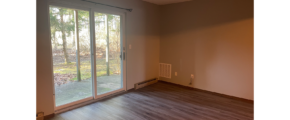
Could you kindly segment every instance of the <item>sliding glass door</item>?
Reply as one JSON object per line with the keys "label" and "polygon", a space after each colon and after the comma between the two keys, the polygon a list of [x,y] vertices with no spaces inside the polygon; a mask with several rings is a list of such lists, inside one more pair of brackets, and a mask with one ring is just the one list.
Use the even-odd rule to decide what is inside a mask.
{"label": "sliding glass door", "polygon": [[125,50],[122,31],[123,31],[122,24],[122,18],[125,17],[121,14],[112,14],[97,12],[94,10],[90,10],[72,9],[68,7],[50,6],[49,7],[51,38],[51,44],[53,64],[54,88],[54,96],[56,109],[61,109],[82,102],[95,99],[121,91],[125,90]]}
{"label": "sliding glass door", "polygon": [[97,94],[99,95],[113,91],[122,88],[123,84],[122,85],[121,67],[122,57],[120,30],[120,16],[118,15],[108,14],[96,12],[94,12],[95,24],[95,31],[96,59],[96,63],[97,85]]}
{"label": "sliding glass door", "polygon": [[62,7],[50,6],[50,18],[51,38],[52,48],[53,64],[53,68],[55,88],[55,102],[56,106],[58,106],[66,104],[86,98],[92,97],[93,95],[92,90],[91,64],[90,45],[90,28],[89,11],[71,9]]}

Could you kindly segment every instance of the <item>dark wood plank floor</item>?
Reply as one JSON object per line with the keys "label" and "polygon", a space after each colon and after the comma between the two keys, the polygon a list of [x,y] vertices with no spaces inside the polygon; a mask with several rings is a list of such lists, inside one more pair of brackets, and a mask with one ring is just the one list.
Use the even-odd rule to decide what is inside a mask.
{"label": "dark wood plank floor", "polygon": [[119,95],[111,98],[96,102],[86,106],[62,113],[57,115],[50,120],[253,120],[253,103],[241,101],[203,92],[185,88],[180,86],[170,84],[162,82],[158,82],[158,83],[136,90]]}

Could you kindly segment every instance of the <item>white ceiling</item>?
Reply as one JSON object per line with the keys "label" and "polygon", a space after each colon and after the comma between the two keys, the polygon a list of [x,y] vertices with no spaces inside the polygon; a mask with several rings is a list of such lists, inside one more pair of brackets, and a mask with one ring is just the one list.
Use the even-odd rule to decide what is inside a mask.
{"label": "white ceiling", "polygon": [[162,5],[176,3],[188,1],[192,1],[190,0],[142,0],[144,1],[159,5]]}

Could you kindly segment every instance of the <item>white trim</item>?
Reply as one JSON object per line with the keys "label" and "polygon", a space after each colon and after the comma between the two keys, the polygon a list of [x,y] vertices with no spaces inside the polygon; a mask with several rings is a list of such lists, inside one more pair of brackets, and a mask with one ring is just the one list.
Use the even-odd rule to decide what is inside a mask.
{"label": "white trim", "polygon": [[51,41],[51,35],[50,20],[50,13],[49,12],[50,8],[49,10],[50,5],[49,4],[45,7],[47,7],[48,15],[48,23],[49,33],[50,49],[51,61],[51,65],[50,66],[52,70],[52,81],[51,79],[52,85],[53,95],[53,99],[54,111],[56,109],[55,96],[55,92],[54,81],[54,77],[53,62],[52,48]]}
{"label": "white trim", "polygon": [[55,110],[58,110],[69,107],[70,106],[78,104],[84,102],[95,99],[93,97],[89,97],[87,98],[86,98],[79,100],[69,103],[63,105],[57,106]]}
{"label": "white trim", "polygon": [[116,93],[123,91],[126,91],[125,88],[122,88],[115,90],[102,94],[97,96],[95,99],[98,99],[104,97],[109,96]]}
{"label": "white trim", "polygon": [[[120,34],[121,38],[120,36],[122,43],[122,47],[121,49],[122,53],[125,53],[125,56],[122,55],[123,60],[122,58],[123,63],[122,66],[122,70],[123,74],[122,72],[123,82],[123,89],[124,87],[126,91],[127,89],[127,61],[126,63],[127,59],[127,44],[125,43],[127,43],[126,39],[127,41],[126,36],[126,13],[124,13],[124,14],[119,17],[121,17],[120,22],[123,24],[120,24],[121,30],[120,32],[121,36]],[[124,59],[125,57],[125,61]]]}
{"label": "white trim", "polygon": [[111,94],[103,97],[101,98],[89,100],[81,103],[66,107],[55,111],[55,114],[60,114],[60,113],[68,111],[76,108],[90,104],[96,102],[107,98],[115,95],[121,94],[127,92],[125,91],[120,91],[117,93]]}
{"label": "white trim", "polygon": [[90,32],[91,38],[91,56],[93,64],[91,66],[94,68],[90,71],[92,71],[93,81],[93,91],[94,89],[93,94],[94,98],[96,98],[97,94],[97,84],[96,69],[96,59],[95,48],[96,50],[95,45],[95,29],[94,12],[91,8],[90,11],[90,26],[91,30],[90,28],[91,34]]}

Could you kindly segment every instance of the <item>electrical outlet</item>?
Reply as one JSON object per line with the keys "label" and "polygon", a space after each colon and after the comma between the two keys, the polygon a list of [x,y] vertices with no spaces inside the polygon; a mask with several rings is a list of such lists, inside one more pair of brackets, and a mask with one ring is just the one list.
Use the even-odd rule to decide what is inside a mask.
{"label": "electrical outlet", "polygon": [[191,74],[191,77],[189,85],[192,85],[192,82],[194,78],[194,76],[195,75]]}
{"label": "electrical outlet", "polygon": [[129,46],[129,49],[131,49],[131,43]]}
{"label": "electrical outlet", "polygon": [[177,76],[177,72],[175,72],[175,76]]}

